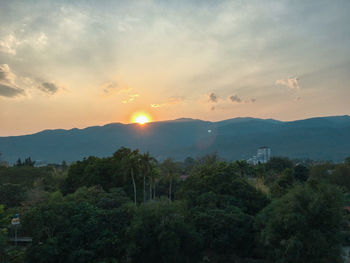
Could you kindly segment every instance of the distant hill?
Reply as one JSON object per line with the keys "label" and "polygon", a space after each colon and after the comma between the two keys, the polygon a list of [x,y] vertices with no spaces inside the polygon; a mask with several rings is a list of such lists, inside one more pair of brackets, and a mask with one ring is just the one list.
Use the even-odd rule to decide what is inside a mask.
{"label": "distant hill", "polygon": [[58,130],[47,130],[31,135],[7,137],[0,137],[0,151],[4,160],[13,163],[19,158],[24,158],[29,156],[34,160],[40,160],[44,162],[60,162],[64,160],[71,162],[93,155],[101,157],[110,155],[119,148],[123,146],[148,151],[154,156],[160,159],[171,157],[178,160],[182,160],[188,156],[196,157],[210,153],[217,152],[220,156],[230,160],[247,159],[256,154],[257,148],[264,145],[271,147],[273,156],[286,156],[292,158],[309,158],[317,160],[325,160],[342,161],[345,157],[350,156],[350,116],[333,116],[307,119],[289,122],[284,122],[271,119],[237,118],[216,122],[210,122],[185,118],[172,121],[153,122],[146,125],[113,123],[102,126],[89,127],[84,129]]}

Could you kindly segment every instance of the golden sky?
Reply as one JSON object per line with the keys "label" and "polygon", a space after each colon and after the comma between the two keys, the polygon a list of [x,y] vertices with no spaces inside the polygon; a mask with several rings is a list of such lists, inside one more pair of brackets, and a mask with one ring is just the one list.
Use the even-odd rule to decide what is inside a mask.
{"label": "golden sky", "polygon": [[39,1],[10,1],[0,0],[0,136],[27,134],[46,129],[83,127],[116,122],[129,123],[136,112],[147,113],[156,121],[186,117],[214,121],[242,116],[291,120],[319,116],[350,114],[350,74],[350,0],[324,1],[320,0],[300,1],[233,1],[157,0],[131,1]]}

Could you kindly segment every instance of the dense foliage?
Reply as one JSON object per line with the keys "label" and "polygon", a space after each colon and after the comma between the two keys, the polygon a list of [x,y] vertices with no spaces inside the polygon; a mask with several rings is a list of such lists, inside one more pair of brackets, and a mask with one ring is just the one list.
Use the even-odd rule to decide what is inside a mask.
{"label": "dense foliage", "polygon": [[[349,230],[348,215],[344,207],[350,206],[350,162],[348,158],[343,164],[294,162],[285,158],[273,158],[267,163],[253,166],[244,161],[227,162],[212,154],[199,159],[187,158],[182,163],[167,159],[160,163],[147,153],[121,148],[110,157],[102,158],[90,157],[67,166],[66,164],[35,167],[35,163],[28,158],[12,167],[5,164],[0,164],[0,262],[120,262],[171,262],[247,262],[285,262],[341,262],[341,249],[347,242],[346,236]],[[29,245],[16,247],[8,238],[13,237],[14,231],[9,225],[12,215],[20,213],[21,224],[17,234],[33,238]]]}

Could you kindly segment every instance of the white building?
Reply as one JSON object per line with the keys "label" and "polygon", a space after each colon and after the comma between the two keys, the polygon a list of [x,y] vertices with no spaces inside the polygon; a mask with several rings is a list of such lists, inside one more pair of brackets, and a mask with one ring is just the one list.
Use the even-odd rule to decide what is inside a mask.
{"label": "white building", "polygon": [[260,147],[257,151],[257,155],[249,159],[248,162],[254,165],[256,165],[260,163],[265,163],[269,161],[271,157],[271,149],[269,147],[263,146],[264,147]]}
{"label": "white building", "polygon": [[263,146],[265,147],[260,147],[257,151],[257,161],[261,163],[265,163],[269,161],[271,157],[271,149],[269,147]]}

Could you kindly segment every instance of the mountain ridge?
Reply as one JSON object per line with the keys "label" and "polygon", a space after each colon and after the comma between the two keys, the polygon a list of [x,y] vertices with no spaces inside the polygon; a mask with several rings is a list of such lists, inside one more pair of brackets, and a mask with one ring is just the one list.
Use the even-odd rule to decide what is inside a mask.
{"label": "mountain ridge", "polygon": [[180,161],[189,156],[196,157],[215,152],[224,158],[232,160],[247,159],[256,154],[256,149],[264,144],[272,148],[273,155],[286,156],[292,158],[309,158],[317,160],[323,160],[342,161],[345,157],[350,155],[350,115],[337,116],[317,117],[307,119],[291,121],[280,121],[272,119],[264,119],[245,117],[235,118],[214,122],[185,118],[167,121],[151,122],[143,126],[136,124],[111,123],[100,126],[92,126],[81,129],[76,128],[70,129],[58,129],[44,130],[37,133],[27,135],[0,137],[0,149],[4,160],[13,163],[19,158],[25,158],[29,156],[35,160],[43,160],[47,162],[60,162],[64,160],[71,162],[93,155],[101,157],[108,156],[121,147],[139,148],[142,152],[148,151],[157,158],[161,160],[170,157]]}

